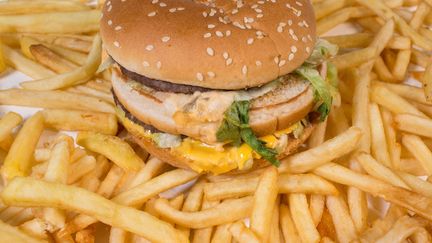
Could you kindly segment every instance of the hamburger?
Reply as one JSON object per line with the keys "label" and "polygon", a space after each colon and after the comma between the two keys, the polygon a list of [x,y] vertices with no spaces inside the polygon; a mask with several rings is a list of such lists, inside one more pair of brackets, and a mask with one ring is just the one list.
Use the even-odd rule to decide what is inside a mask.
{"label": "hamburger", "polygon": [[329,112],[335,92],[336,77],[335,68],[326,60],[338,51],[333,45],[316,37],[314,13],[311,3],[306,0],[206,1],[158,0],[107,0],[104,6],[101,22],[101,35],[111,63],[113,95],[116,103],[119,120],[138,143],[153,155],[177,167],[192,169],[199,172],[211,172],[217,174],[271,164],[278,166],[280,159],[295,151],[307,139],[316,123],[323,121]]}

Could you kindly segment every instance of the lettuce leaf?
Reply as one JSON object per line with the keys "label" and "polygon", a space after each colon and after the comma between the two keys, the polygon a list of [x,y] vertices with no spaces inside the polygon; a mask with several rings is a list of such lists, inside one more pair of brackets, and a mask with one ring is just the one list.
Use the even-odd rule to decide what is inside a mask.
{"label": "lettuce leaf", "polygon": [[306,64],[310,64],[311,65],[316,66],[320,64],[327,59],[336,55],[338,51],[338,47],[335,45],[323,39],[318,39],[316,44],[310,56],[305,62]]}
{"label": "lettuce leaf", "polygon": [[276,166],[280,166],[280,162],[276,159],[278,154],[276,150],[269,148],[265,146],[265,142],[259,140],[253,132],[249,125],[249,113],[250,101],[234,101],[229,108],[225,111],[224,115],[224,119],[221,126],[219,128],[216,135],[219,142],[230,142],[236,146],[240,146],[244,142],[247,144],[257,153],[272,164]]}

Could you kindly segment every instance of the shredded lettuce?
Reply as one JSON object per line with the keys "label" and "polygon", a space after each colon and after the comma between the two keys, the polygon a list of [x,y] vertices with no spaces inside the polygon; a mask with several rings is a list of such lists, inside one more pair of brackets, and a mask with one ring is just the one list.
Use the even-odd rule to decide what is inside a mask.
{"label": "shredded lettuce", "polygon": [[336,88],[338,84],[337,71],[336,67],[330,63],[327,63],[327,76],[325,80],[317,70],[317,66],[331,57],[337,54],[338,50],[337,46],[332,44],[325,40],[319,39],[310,57],[306,60],[304,64],[295,71],[297,74],[310,81],[315,91],[314,95],[317,103],[316,109],[320,114],[320,120],[324,121],[330,111],[333,99],[337,94],[337,90]]}

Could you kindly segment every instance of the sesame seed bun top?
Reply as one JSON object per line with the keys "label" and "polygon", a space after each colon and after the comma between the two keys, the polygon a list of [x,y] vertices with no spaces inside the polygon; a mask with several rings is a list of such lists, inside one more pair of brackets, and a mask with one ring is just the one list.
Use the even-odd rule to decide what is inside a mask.
{"label": "sesame seed bun top", "polygon": [[210,2],[178,0],[107,0],[103,10],[103,16],[101,20],[101,33],[107,52],[121,65],[127,69],[147,77],[179,84],[184,84],[216,89],[240,89],[262,85],[282,75],[289,73],[301,65],[310,54],[314,46],[316,35],[313,8],[308,0],[253,0],[245,1],[219,0]]}

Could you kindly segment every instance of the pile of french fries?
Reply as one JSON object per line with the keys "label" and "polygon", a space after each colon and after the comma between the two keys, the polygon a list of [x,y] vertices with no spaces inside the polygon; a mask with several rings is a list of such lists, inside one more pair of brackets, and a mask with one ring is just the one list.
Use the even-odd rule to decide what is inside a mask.
{"label": "pile of french fries", "polygon": [[[432,30],[432,0],[313,0],[318,32],[321,36],[340,24],[349,24],[359,30],[353,34],[321,37],[340,46],[340,53],[332,61],[339,69],[341,102],[336,102],[327,120],[318,125],[303,150],[284,159],[280,167],[268,167],[245,172],[220,175],[201,174],[172,167],[153,157],[134,143],[127,133],[118,128],[113,99],[110,92],[110,70],[99,69],[104,56],[98,31],[101,1],[93,5],[77,0],[62,1],[42,0],[13,0],[0,2],[0,71],[18,70],[33,79],[21,83],[19,88],[0,90],[0,104],[42,108],[27,120],[15,112],[9,112],[0,117],[0,154],[2,185],[0,191],[0,242],[122,242],[241,242],[362,242],[432,242],[432,55]],[[76,138],[67,135],[61,131],[78,131]]]}

